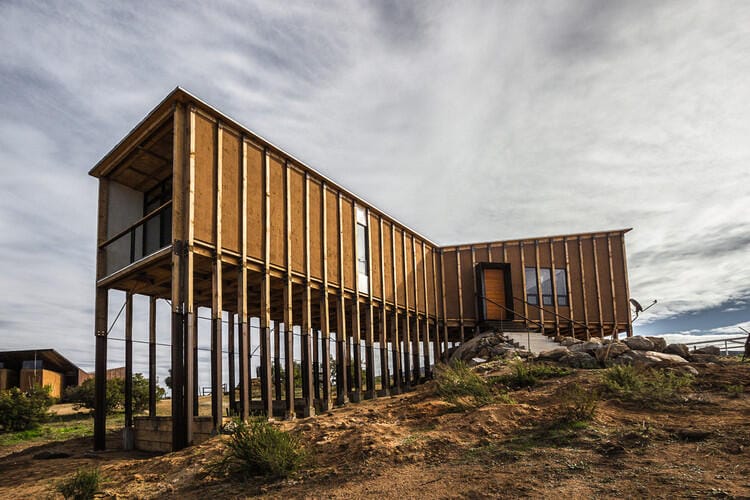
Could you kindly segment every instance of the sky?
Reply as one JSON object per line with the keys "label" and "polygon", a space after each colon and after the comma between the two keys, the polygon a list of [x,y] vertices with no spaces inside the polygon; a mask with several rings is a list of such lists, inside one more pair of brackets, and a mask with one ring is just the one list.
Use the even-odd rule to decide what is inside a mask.
{"label": "sky", "polygon": [[[750,28],[750,3],[742,1],[577,1],[187,2],[37,2],[2,0],[0,10],[0,350],[52,346],[85,369],[93,369],[93,318],[97,183],[86,172],[178,84],[439,244],[505,239],[626,228],[631,295],[645,305],[658,300],[634,325],[639,334],[726,335],[750,327]],[[136,338],[145,338],[145,303],[136,303]],[[120,363],[123,349],[110,341],[110,363]],[[114,318],[124,298],[112,293],[110,319]],[[169,340],[168,322],[160,321],[159,338]],[[113,328],[113,337],[121,332],[122,319]]]}

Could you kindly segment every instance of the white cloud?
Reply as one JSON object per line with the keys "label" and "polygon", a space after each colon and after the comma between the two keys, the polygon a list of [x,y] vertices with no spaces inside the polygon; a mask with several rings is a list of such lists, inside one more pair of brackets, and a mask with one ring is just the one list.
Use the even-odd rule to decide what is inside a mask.
{"label": "white cloud", "polygon": [[4,343],[20,343],[31,333],[52,343],[66,341],[91,346],[96,188],[85,172],[176,84],[183,86],[436,241],[446,243],[627,227],[636,227],[627,237],[632,295],[644,302],[656,297],[660,304],[643,315],[643,322],[749,299],[747,253],[750,220],[747,165],[750,158],[750,39],[747,4],[558,2],[546,3],[374,3],[225,3],[220,7],[191,4],[175,8],[156,2],[131,7],[68,1],[44,6],[9,1],[0,5],[0,141],[0,231],[0,317],[13,319],[12,326],[0,326]]}

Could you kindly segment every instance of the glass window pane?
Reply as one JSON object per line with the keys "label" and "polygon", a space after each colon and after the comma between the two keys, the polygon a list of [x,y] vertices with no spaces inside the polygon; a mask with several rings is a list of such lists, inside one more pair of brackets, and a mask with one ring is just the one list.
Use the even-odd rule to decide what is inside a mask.
{"label": "glass window pane", "polygon": [[357,224],[356,230],[357,234],[357,263],[358,273],[367,276],[367,261],[368,257],[367,253],[366,236],[366,232],[367,228],[361,224]]}
{"label": "glass window pane", "polygon": [[557,304],[563,306],[567,306],[568,304],[567,277],[565,269],[555,269],[555,283],[557,299]]}
{"label": "glass window pane", "polygon": [[549,268],[541,268],[540,271],[543,305],[553,305],[553,300],[552,296],[553,292],[552,290],[551,269]]}
{"label": "glass window pane", "polygon": [[532,267],[525,267],[526,289],[526,299],[528,303],[536,305],[538,304],[538,295],[537,278],[536,269]]}

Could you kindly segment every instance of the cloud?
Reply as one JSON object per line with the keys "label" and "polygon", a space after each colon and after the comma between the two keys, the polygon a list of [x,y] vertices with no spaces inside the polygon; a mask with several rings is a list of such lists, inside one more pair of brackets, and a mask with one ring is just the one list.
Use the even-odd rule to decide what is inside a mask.
{"label": "cloud", "polygon": [[660,301],[642,317],[643,324],[750,298],[747,251],[750,220],[747,165],[750,158],[749,38],[743,21],[750,13],[744,2],[703,3],[501,2],[339,2],[186,4],[176,8],[161,2],[113,5],[70,0],[39,5],[15,1],[0,4],[0,169],[0,281],[0,317],[14,318],[1,326],[4,343],[22,344],[32,334],[36,342],[78,346],[90,358],[92,319],[96,184],[85,172],[170,90],[180,84],[438,243],[499,239],[627,227],[636,228],[627,236],[632,296]]}

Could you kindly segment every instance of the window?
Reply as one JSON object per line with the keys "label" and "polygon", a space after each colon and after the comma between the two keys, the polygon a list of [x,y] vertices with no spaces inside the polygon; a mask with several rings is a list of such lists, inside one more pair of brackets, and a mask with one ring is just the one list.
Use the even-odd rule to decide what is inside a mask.
{"label": "window", "polygon": [[538,298],[538,294],[537,277],[536,268],[530,267],[525,267],[526,291],[526,301],[530,304],[534,305],[538,305],[539,301]]}
{"label": "window", "polygon": [[540,271],[542,298],[542,305],[553,305],[553,291],[551,275],[551,268],[541,268]]}
{"label": "window", "polygon": [[368,264],[369,254],[369,249],[367,243],[367,216],[365,210],[356,206],[356,245],[357,263],[358,285],[360,291],[364,292],[368,291],[369,285]]}
{"label": "window", "polygon": [[557,299],[557,304],[560,306],[568,306],[567,274],[565,269],[555,269],[555,284]]}

